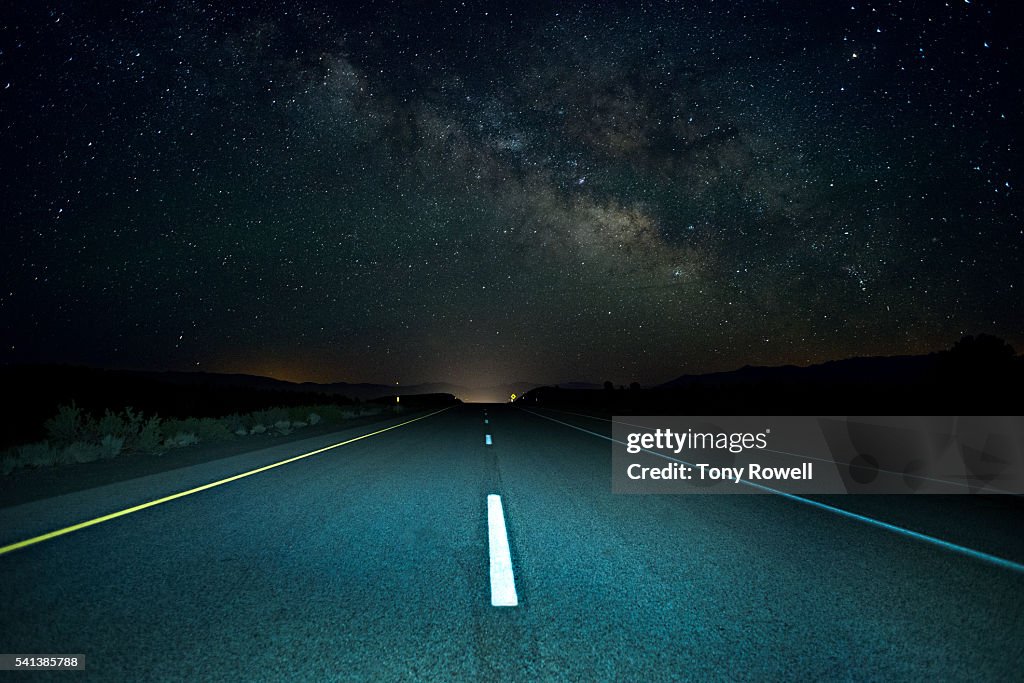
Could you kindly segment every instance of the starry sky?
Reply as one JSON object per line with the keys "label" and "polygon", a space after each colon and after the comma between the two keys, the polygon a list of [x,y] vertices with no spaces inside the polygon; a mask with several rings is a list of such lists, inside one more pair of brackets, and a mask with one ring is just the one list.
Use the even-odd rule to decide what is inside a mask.
{"label": "starry sky", "polygon": [[403,382],[448,381],[478,387],[505,381],[656,383],[687,373],[732,369],[746,364],[806,364],[857,355],[919,353],[948,347],[964,333],[992,332],[1024,348],[1024,226],[1021,219],[1022,23],[1009,2],[554,2],[135,2],[100,10],[91,2],[3,3],[0,28],[0,362],[62,362],[107,367],[256,373],[290,380]]}

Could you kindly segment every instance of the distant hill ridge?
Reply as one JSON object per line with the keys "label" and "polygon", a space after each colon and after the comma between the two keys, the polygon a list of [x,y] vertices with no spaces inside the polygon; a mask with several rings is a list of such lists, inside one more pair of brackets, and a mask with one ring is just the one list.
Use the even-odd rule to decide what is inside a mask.
{"label": "distant hill ridge", "polygon": [[746,384],[763,382],[784,383],[866,383],[895,382],[902,383],[919,381],[935,370],[940,359],[938,352],[925,355],[883,356],[859,357],[825,362],[808,366],[785,365],[779,366],[744,366],[736,370],[704,374],[684,375],[657,386],[663,388],[680,388],[695,385],[717,385]]}
{"label": "distant hill ridge", "polygon": [[208,387],[222,389],[244,389],[260,391],[310,393],[329,395],[364,401],[394,395],[449,394],[460,397],[481,393],[506,398],[513,393],[520,395],[540,383],[518,382],[480,388],[440,382],[405,385],[335,382],[330,383],[294,382],[263,376],[238,373],[220,373],[201,371],[156,371],[114,370],[62,365],[0,366],[0,376],[17,384],[36,381],[56,384],[76,378],[81,379],[99,375],[112,379],[141,380],[182,387]]}
{"label": "distant hill ridge", "polygon": [[599,391],[574,389],[564,386],[547,386],[530,391],[520,400],[524,404],[579,410],[589,409],[612,414],[666,414],[695,415],[736,414],[849,414],[1024,415],[1024,395],[1019,391],[1024,382],[1024,358],[1000,338],[983,334],[964,337],[947,350],[921,355],[858,357],[806,366],[745,366],[733,371],[681,376],[666,383],[644,387],[633,383],[627,391],[606,382]]}

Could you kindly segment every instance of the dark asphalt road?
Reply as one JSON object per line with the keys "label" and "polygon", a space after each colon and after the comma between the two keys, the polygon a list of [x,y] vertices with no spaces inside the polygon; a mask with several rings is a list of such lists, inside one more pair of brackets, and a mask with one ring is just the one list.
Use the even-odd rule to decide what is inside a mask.
{"label": "dark asphalt road", "polygon": [[[0,673],[11,680],[529,680],[1018,680],[1024,663],[1024,575],[775,496],[624,496],[611,494],[611,443],[509,406],[486,406],[491,424],[483,425],[483,405],[466,405],[351,444],[0,556],[0,653],[85,653],[88,670],[76,673]],[[202,484],[391,424],[396,421],[1,509],[0,546]],[[998,506],[975,506],[969,515],[941,519],[964,503],[914,505],[849,499],[879,517],[889,514],[969,545],[974,528],[983,550],[1023,556],[1020,522]],[[495,608],[489,604],[487,494],[502,495],[519,599],[519,607]],[[559,413],[557,419],[610,435],[609,424]]]}

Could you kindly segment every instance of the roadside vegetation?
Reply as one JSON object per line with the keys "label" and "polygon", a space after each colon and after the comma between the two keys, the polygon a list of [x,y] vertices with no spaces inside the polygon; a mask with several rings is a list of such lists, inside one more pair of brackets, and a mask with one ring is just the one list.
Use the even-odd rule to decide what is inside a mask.
{"label": "roadside vegetation", "polygon": [[23,468],[37,468],[63,464],[88,462],[135,454],[157,454],[202,443],[219,443],[261,434],[286,435],[310,426],[321,424],[339,424],[353,418],[393,412],[391,406],[362,404],[348,406],[318,405],[279,407],[220,417],[161,418],[157,415],[146,415],[129,407],[119,412],[106,411],[103,415],[92,415],[73,403],[59,407],[57,413],[45,422],[46,439],[13,447],[0,453],[0,475],[6,475]]}

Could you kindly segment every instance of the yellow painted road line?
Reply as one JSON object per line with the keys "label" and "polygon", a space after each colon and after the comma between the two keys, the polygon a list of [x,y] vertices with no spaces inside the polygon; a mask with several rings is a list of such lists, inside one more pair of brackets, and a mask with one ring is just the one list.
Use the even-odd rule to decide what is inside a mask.
{"label": "yellow painted road line", "polygon": [[435,412],[315,450],[229,477],[115,512],[5,546],[0,547],[0,555],[22,548],[33,545],[73,532],[200,492],[266,471],[299,460],[389,431],[438,414],[451,408],[445,408]]}

